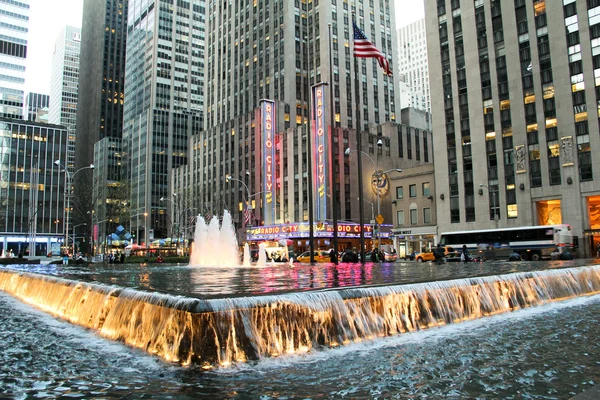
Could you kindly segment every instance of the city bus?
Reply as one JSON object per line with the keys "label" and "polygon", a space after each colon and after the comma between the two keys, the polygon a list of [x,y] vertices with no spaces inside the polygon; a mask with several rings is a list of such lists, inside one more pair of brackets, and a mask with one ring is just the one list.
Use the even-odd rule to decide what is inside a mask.
{"label": "city bus", "polygon": [[509,255],[514,251],[520,254],[522,260],[536,261],[545,258],[550,258],[552,252],[558,249],[560,253],[567,249],[572,252],[573,244],[573,237],[570,225],[562,224],[558,225],[528,226],[509,228],[463,231],[448,232],[440,234],[440,243],[444,246],[451,246],[460,251],[465,244],[473,257],[479,252],[489,259],[508,259]]}

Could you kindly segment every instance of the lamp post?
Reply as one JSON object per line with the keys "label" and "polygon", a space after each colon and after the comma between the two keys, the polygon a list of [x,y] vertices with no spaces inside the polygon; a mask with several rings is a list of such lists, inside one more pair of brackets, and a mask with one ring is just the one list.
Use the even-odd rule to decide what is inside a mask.
{"label": "lamp post", "polygon": [[[496,225],[497,225],[498,217],[496,207],[496,195],[495,195],[497,191],[492,187],[490,187],[484,184],[479,184],[480,188],[486,187],[485,188],[487,189],[488,193],[491,198],[493,213],[493,219]],[[481,193],[479,194],[484,194],[482,193]]]}
{"label": "lamp post", "polygon": [[[233,177],[229,174],[226,174],[226,182],[235,181],[236,181],[243,185],[246,190],[247,196],[245,200],[246,206],[248,209],[250,206],[250,199],[251,197],[250,190],[247,184],[243,181],[239,179]],[[262,193],[266,193],[264,192],[258,192],[260,193],[255,193],[255,195]],[[246,174],[249,175],[249,173],[247,170]]]}
{"label": "lamp post", "polygon": [[86,223],[83,223],[73,226],[73,234],[72,238],[73,244],[73,255],[75,255],[76,251],[76,241],[75,243],[76,235],[76,228],[80,226],[85,226],[88,224]]}
{"label": "lamp post", "polygon": [[[378,165],[368,153],[361,151],[362,154],[367,156],[369,160],[373,163],[375,170],[372,175],[372,180],[375,184],[377,189],[376,197],[377,205],[377,217],[376,221],[377,235],[373,235],[373,239],[376,239],[379,246],[380,236],[380,228],[379,217],[381,213],[381,196],[380,191],[381,187],[380,183],[382,177],[386,174],[390,172],[396,172],[400,173],[403,171],[399,168],[395,168],[383,171],[379,171]],[[365,200],[363,194],[363,188],[359,186],[359,201],[361,197]],[[344,151],[347,156],[352,152],[356,152],[358,150],[352,150],[348,148]],[[381,146],[382,142],[380,138],[377,144]],[[368,201],[371,205],[373,207],[372,203]],[[361,228],[363,222],[361,220]],[[373,214],[373,208],[372,209]]]}
{"label": "lamp post", "polygon": [[[92,235],[90,238],[90,242],[92,245],[92,250],[91,255],[94,256],[95,254],[96,242],[98,242],[98,248],[100,248],[100,253],[103,254],[105,249],[103,247],[106,242],[106,234],[101,235],[102,230],[100,225],[108,221],[112,221],[112,219],[106,219],[99,221],[94,211],[89,211],[87,212],[91,217],[92,231]],[[98,226],[98,240],[93,239],[94,233],[94,226]],[[102,236],[104,236],[104,240],[100,240]],[[102,242],[102,249],[99,243]],[[94,223],[95,220],[95,225]]]}
{"label": "lamp post", "polygon": [[371,202],[365,199],[362,199],[365,201],[369,203],[371,207],[371,223],[374,223],[375,218],[374,213],[374,203]]}
{"label": "lamp post", "polygon": [[[166,201],[170,201],[173,205],[173,213],[172,213],[175,218],[175,224],[177,227],[177,236],[175,244],[176,252],[178,246],[180,227],[180,216],[178,210],[178,204],[174,200],[163,197],[161,197],[160,200],[161,202]],[[177,199],[177,194],[173,192],[172,196]],[[173,229],[173,235],[171,236],[175,236],[175,229]]]}
{"label": "lamp post", "polygon": [[66,182],[65,199],[66,203],[65,224],[65,247],[69,249],[68,239],[69,235],[70,207],[70,202],[71,188],[73,180],[77,174],[83,170],[89,169],[93,170],[95,168],[94,164],[90,164],[89,166],[83,167],[74,172],[72,175],[66,167],[62,164],[61,164],[60,160],[55,160],[54,164],[60,167],[64,170],[66,178]]}

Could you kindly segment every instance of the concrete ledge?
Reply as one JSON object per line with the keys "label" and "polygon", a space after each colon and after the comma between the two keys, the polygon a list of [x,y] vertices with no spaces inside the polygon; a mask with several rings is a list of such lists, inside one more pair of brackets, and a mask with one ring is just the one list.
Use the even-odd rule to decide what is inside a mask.
{"label": "concrete ledge", "polygon": [[595,400],[600,399],[600,385],[597,385],[571,398],[570,400]]}
{"label": "concrete ledge", "polygon": [[27,264],[40,264],[40,260],[38,259],[18,258],[0,258],[0,265]]}

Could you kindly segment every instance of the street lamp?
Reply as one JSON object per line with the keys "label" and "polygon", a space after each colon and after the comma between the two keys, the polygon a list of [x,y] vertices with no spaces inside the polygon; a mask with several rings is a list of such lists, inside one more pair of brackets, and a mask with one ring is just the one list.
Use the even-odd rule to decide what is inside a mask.
{"label": "street lamp", "polygon": [[[180,233],[180,217],[178,207],[178,205],[174,200],[163,197],[161,197],[160,200],[161,202],[166,201],[170,201],[173,205],[173,216],[175,217],[175,221],[174,221],[177,227],[177,237],[175,243],[176,252],[177,250]],[[172,196],[177,199],[177,194],[173,192]],[[173,229],[173,235],[171,236],[175,236],[175,229]]]}
{"label": "street lamp", "polygon": [[[246,183],[239,179],[233,177],[229,174],[226,174],[226,182],[232,181],[236,181],[242,184],[245,188],[247,192],[247,201],[249,201],[250,197],[250,190]],[[249,173],[247,170],[246,174],[249,175]]]}
{"label": "street lamp", "polygon": [[[105,243],[107,242],[106,237],[107,236],[105,231],[100,228],[102,228],[102,224],[108,221],[112,221],[112,219],[106,219],[99,221],[94,211],[88,211],[87,214],[91,216],[92,230],[92,235],[90,238],[90,242],[92,245],[92,250],[91,255],[95,257],[95,253],[96,245],[100,250],[100,254],[105,254]],[[94,228],[96,225],[98,228],[98,236],[97,240],[93,239],[94,237]],[[95,220],[95,225],[93,224]],[[98,244],[95,243],[98,241]],[[99,244],[102,243],[102,246]],[[102,237],[104,237],[102,241]]]}
{"label": "street lamp", "polygon": [[[488,191],[488,193],[491,198],[493,213],[493,218],[496,224],[497,224],[498,219],[498,215],[496,207],[496,196],[497,190],[484,184],[479,184],[480,189],[481,188],[485,187]],[[480,192],[481,196],[483,193],[481,190]]]}
{"label": "street lamp", "polygon": [[375,220],[374,211],[374,203],[370,202],[369,200],[363,199],[364,201],[368,202],[371,206],[371,223],[375,223],[373,221]]}
{"label": "street lamp", "polygon": [[[377,240],[379,246],[380,238],[380,228],[379,217],[381,213],[381,196],[380,192],[381,186],[381,178],[388,173],[392,172],[396,172],[401,173],[403,169],[395,168],[383,171],[380,171],[378,167],[378,158],[376,163],[371,156],[365,152],[361,150],[360,152],[368,158],[372,162],[375,169],[372,175],[372,181],[375,185],[377,189],[376,197],[377,205],[377,217],[376,223],[377,233],[376,238],[373,234],[373,238]],[[373,208],[373,204],[367,200],[363,198],[363,189],[361,186],[359,189],[359,196],[365,200],[370,203]],[[356,152],[359,150],[352,150],[346,147],[345,154],[349,156],[351,152]],[[383,143],[380,138],[376,144],[380,147]]]}
{"label": "street lamp", "polygon": [[73,256],[76,252],[76,228],[80,226],[85,226],[88,224],[86,223],[80,223],[82,224],[75,225],[73,228],[73,235],[72,239],[73,243]]}
{"label": "street lamp", "polygon": [[83,170],[89,169],[93,170],[95,168],[94,164],[90,164],[89,166],[83,167],[74,172],[72,175],[69,171],[65,166],[61,164],[60,160],[55,160],[54,164],[62,168],[66,174],[66,188],[65,192],[66,202],[65,233],[65,247],[67,248],[69,247],[68,240],[69,234],[70,208],[70,202],[71,188],[73,180],[78,173]]}

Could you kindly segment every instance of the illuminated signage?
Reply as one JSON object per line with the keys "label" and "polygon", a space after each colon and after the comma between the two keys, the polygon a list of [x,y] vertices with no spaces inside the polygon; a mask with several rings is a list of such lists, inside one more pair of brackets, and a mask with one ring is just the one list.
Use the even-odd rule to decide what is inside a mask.
{"label": "illuminated signage", "polygon": [[262,156],[263,160],[262,176],[263,206],[263,219],[266,224],[271,224],[275,222],[275,168],[275,126],[274,122],[275,114],[275,109],[274,102],[269,100],[262,100],[261,111],[261,128],[262,146],[263,152]]}
{"label": "illuminated signage", "polygon": [[[262,240],[266,240],[308,238],[309,236],[310,227],[308,223],[290,223],[286,224],[254,227],[246,229],[247,240],[251,241]],[[338,223],[338,237],[343,238],[360,238],[360,224],[348,223]],[[314,223],[314,237],[333,237],[333,226],[327,222],[322,224]],[[365,238],[371,238],[373,230],[371,225],[364,225]],[[381,233],[381,237],[389,237],[389,232]],[[391,225],[382,226],[391,228]]]}
{"label": "illuminated signage", "polygon": [[313,177],[315,188],[315,220],[320,221],[327,219],[327,190],[329,182],[328,153],[329,155],[328,145],[329,139],[326,115],[325,88],[326,84],[322,84],[317,86],[313,87],[313,99],[312,106],[314,126],[313,139],[312,141],[314,158],[313,165],[314,172]]}

